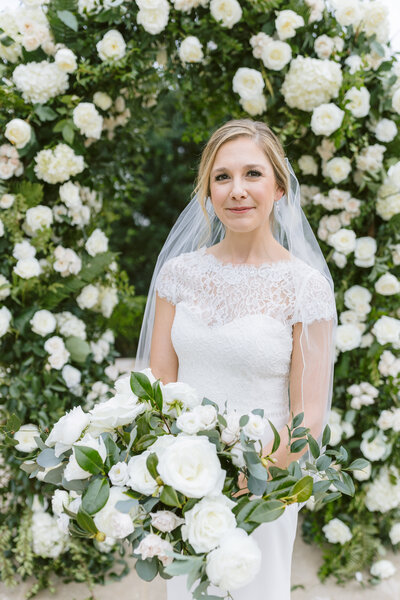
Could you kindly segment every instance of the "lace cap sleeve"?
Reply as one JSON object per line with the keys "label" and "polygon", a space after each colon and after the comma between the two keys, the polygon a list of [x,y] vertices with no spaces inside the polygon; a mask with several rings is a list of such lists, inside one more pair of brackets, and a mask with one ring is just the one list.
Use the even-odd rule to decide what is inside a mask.
{"label": "lace cap sleeve", "polygon": [[175,306],[179,300],[178,297],[178,289],[177,256],[165,262],[161,268],[155,283],[155,289],[159,296],[164,298]]}
{"label": "lace cap sleeve", "polygon": [[318,271],[313,269],[305,281],[299,298],[296,299],[296,305],[294,313],[293,323],[300,322],[307,324],[321,320],[331,320],[336,314],[336,308],[334,294],[326,278]]}

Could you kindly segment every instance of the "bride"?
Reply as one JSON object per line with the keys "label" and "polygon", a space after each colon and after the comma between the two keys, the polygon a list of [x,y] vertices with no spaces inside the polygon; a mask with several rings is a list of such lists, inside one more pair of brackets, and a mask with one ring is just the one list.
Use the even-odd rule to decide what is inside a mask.
{"label": "bride", "polygon": [[[304,454],[288,455],[286,427],[293,414],[304,412],[304,425],[310,428],[314,437],[320,440],[331,399],[334,356],[334,335],[337,322],[332,279],[317,242],[300,206],[299,186],[278,139],[264,123],[245,119],[229,121],[214,132],[203,150],[194,197],[174,226],[160,254],[152,280],[138,348],[136,368],[150,366],[155,376],[165,383],[179,380],[191,385],[203,396],[242,414],[261,407],[280,432],[282,442],[275,454],[276,464],[284,468],[294,459],[304,460]],[[298,505],[294,504],[276,521],[263,524],[253,533],[262,551],[262,567],[253,582],[234,593],[234,600],[290,600],[291,558],[297,523]],[[168,600],[190,600],[184,577],[175,577],[167,582]],[[264,453],[268,454],[272,445],[272,433],[263,440]],[[241,481],[240,485],[245,491],[247,482]],[[214,594],[222,591],[213,587]]]}

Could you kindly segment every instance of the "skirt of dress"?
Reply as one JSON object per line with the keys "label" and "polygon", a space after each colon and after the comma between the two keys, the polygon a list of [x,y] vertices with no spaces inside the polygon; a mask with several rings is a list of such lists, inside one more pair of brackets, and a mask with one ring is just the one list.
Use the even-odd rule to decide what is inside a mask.
{"label": "skirt of dress", "polygon": [[[291,565],[293,548],[296,532],[299,506],[295,504],[289,506],[281,517],[275,521],[263,524],[256,529],[252,534],[260,547],[262,554],[261,568],[253,581],[244,587],[231,592],[232,598],[236,600],[290,600],[291,576]],[[186,576],[178,576],[167,581],[167,600],[192,600],[192,594],[186,589]],[[224,597],[220,589],[210,585],[208,593]]]}

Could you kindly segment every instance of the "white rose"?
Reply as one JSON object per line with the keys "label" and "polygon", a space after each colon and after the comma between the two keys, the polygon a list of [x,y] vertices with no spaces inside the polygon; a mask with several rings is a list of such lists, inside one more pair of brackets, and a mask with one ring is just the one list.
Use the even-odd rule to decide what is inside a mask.
{"label": "white rose", "polygon": [[341,126],[345,112],[342,110],[333,103],[326,103],[314,108],[311,120],[311,127],[315,135],[320,135],[329,136]]}
{"label": "white rose", "polygon": [[15,118],[8,122],[5,129],[4,136],[17,148],[23,148],[29,142],[31,138],[32,130],[31,126],[25,121],[19,118]]}
{"label": "white rose", "polygon": [[383,431],[392,428],[392,427],[394,423],[394,414],[392,410],[383,410],[380,415],[377,422],[378,427]]}
{"label": "white rose", "polygon": [[368,465],[362,469],[358,469],[353,471],[353,476],[359,481],[364,481],[369,479],[371,475],[371,465],[369,462]]}
{"label": "white rose", "polygon": [[335,47],[335,43],[334,39],[324,34],[318,37],[317,37],[314,43],[314,49],[319,59],[328,59],[331,55]]}
{"label": "white rose", "polygon": [[42,271],[39,261],[35,258],[28,258],[24,259],[18,260],[17,264],[13,267],[13,271],[20,277],[24,279],[29,279],[33,277],[36,277],[40,275]]}
{"label": "white rose", "polygon": [[104,507],[94,515],[94,522],[99,531],[104,533],[107,537],[119,539],[123,539],[132,533],[134,529],[133,519],[137,516],[138,511],[138,507],[133,507],[129,513],[122,513],[116,508],[116,504],[121,501],[129,500],[129,497],[124,493],[128,489],[120,486],[112,486],[110,490],[110,495]]}
{"label": "white rose", "polygon": [[32,549],[35,554],[44,558],[56,558],[62,553],[66,551],[68,547],[68,536],[59,530],[56,519],[46,512],[39,512],[34,512],[32,519],[31,531],[32,535]]}
{"label": "white rose", "polygon": [[221,493],[226,473],[222,469],[216,452],[215,445],[209,442],[208,438],[204,436],[193,437],[181,433],[167,449],[159,456],[158,471],[163,481],[188,497],[201,498],[207,495]]}
{"label": "white rose", "polygon": [[150,454],[149,450],[141,453],[143,454],[133,456],[128,463],[128,473],[129,477],[128,486],[132,488],[133,490],[146,495],[151,495],[157,492],[159,486],[149,472],[146,464],[147,458]]}
{"label": "white rose", "polygon": [[56,326],[56,320],[54,316],[50,311],[46,310],[41,310],[36,312],[35,312],[30,322],[33,332],[44,337],[55,330]]}
{"label": "white rose", "polygon": [[304,175],[317,175],[318,171],[318,165],[313,156],[309,155],[303,155],[298,159],[298,163],[299,167]]}
{"label": "white rose", "polygon": [[93,96],[93,100],[94,104],[103,110],[106,111],[112,106],[112,99],[108,94],[104,92],[98,91]]}
{"label": "white rose", "polygon": [[235,0],[211,0],[210,5],[210,11],[215,20],[219,22],[222,26],[230,29],[241,19],[242,15],[242,10],[240,4]]}
{"label": "white rose", "polygon": [[339,268],[343,268],[345,267],[347,263],[347,259],[345,255],[339,252],[335,251],[332,256],[332,258],[335,263]]}
{"label": "white rose", "polygon": [[386,559],[382,559],[372,564],[370,571],[371,575],[372,575],[381,579],[391,578],[396,572],[396,568],[392,562]]}
{"label": "white rose", "polygon": [[100,253],[105,253],[108,249],[108,239],[105,235],[101,230],[97,228],[92,233],[85,243],[85,248],[88,253],[93,257]]}
{"label": "white rose", "polygon": [[11,194],[3,194],[0,199],[0,208],[5,209],[6,209],[10,208],[13,204],[15,200],[15,196]]}
{"label": "white rose", "polygon": [[361,338],[361,333],[359,329],[356,325],[350,323],[337,326],[336,335],[336,346],[338,350],[342,352],[352,350],[360,346]]}
{"label": "white rose", "polygon": [[252,581],[258,572],[261,566],[261,552],[254,538],[250,536],[242,529],[238,528],[227,532],[223,537],[218,548],[211,551],[207,556],[206,573],[212,584],[216,585],[223,590],[227,590],[231,591],[243,587]]}
{"label": "white rose", "polygon": [[335,250],[342,253],[346,255],[350,253],[355,250],[356,244],[356,235],[354,231],[349,229],[341,229],[334,233],[329,236],[329,244],[333,246]]}
{"label": "white rose", "polygon": [[208,552],[218,546],[222,537],[229,531],[236,528],[236,518],[232,511],[235,504],[232,500],[223,495],[212,497],[206,497],[201,500],[190,510],[185,513],[185,525],[183,525],[181,531],[183,540],[188,540],[196,553]]}
{"label": "white rose", "polygon": [[385,438],[377,436],[370,441],[366,438],[361,442],[360,447],[361,451],[367,460],[372,461],[377,461],[383,458],[383,457],[387,452],[388,448],[384,440]]}
{"label": "white rose", "polygon": [[392,141],[396,137],[398,130],[395,122],[389,119],[383,118],[376,124],[375,129],[375,135],[378,140],[382,142],[386,142],[387,143]]}
{"label": "white rose", "polygon": [[[400,188],[400,161],[398,161],[398,162],[391,166],[388,171],[388,179],[387,183],[390,185],[391,184],[396,188]],[[395,191],[397,190],[392,190]]]}
{"label": "white rose", "polygon": [[77,275],[80,271],[82,266],[82,262],[78,255],[73,250],[69,248],[65,248],[61,246],[57,246],[54,251],[54,255],[56,259],[53,265],[54,270],[60,273],[62,277],[67,277],[72,274]]}
{"label": "white rose", "polygon": [[56,318],[60,334],[66,337],[73,336],[78,337],[82,339],[86,339],[86,326],[84,322],[68,311],[64,311],[56,314]]}
{"label": "white rose", "polygon": [[77,58],[73,51],[67,48],[60,48],[56,53],[54,58],[55,62],[61,71],[67,73],[71,73],[75,71],[77,67]]}
{"label": "white rose", "polygon": [[155,452],[159,459],[169,447],[175,443],[176,437],[172,435],[167,434],[159,437],[157,439],[152,445],[148,447],[148,452]]}
{"label": "white rose", "polygon": [[173,561],[173,557],[166,554],[173,551],[173,547],[170,542],[153,533],[149,533],[145,538],[143,538],[138,547],[134,550],[134,554],[141,555],[141,559],[144,560],[148,558],[157,557],[165,567]]}
{"label": "white rose", "polygon": [[233,78],[232,84],[234,92],[239,94],[240,97],[245,100],[251,100],[256,97],[256,98],[262,95],[262,91],[265,86],[262,75],[259,71],[245,67],[240,67],[236,72]]}
{"label": "white rose", "polygon": [[226,425],[222,430],[221,435],[221,440],[226,444],[231,444],[239,439],[241,429],[239,423],[240,419],[240,415],[236,410],[225,415]]}
{"label": "white rose", "polygon": [[152,35],[156,35],[165,29],[168,23],[168,21],[170,6],[167,0],[160,0],[156,8],[140,9],[137,15],[137,23],[143,26],[146,32],[150,33]]}
{"label": "white rose", "polygon": [[51,502],[52,508],[54,515],[58,516],[63,513],[64,506],[68,507],[70,499],[68,492],[60,489],[56,489],[53,494]]}
{"label": "white rose", "polygon": [[330,426],[331,431],[331,435],[329,443],[330,446],[336,446],[341,440],[343,432],[341,425],[338,423],[331,423]]}
{"label": "white rose", "polygon": [[294,37],[296,34],[296,29],[300,27],[304,26],[304,19],[299,15],[295,12],[291,10],[284,10],[279,12],[275,22],[277,33],[280,40],[283,40]]}
{"label": "white rose", "polygon": [[334,183],[338,183],[346,179],[351,171],[351,165],[350,160],[346,157],[334,157],[326,163],[325,167],[326,171],[326,175],[331,178]]}
{"label": "white rose", "polygon": [[400,114],[400,88],[398,88],[394,93],[393,97],[392,98],[392,107],[395,112],[399,114]]}
{"label": "white rose", "polygon": [[27,240],[23,240],[23,241],[15,244],[13,251],[13,257],[18,260],[21,260],[34,257],[36,253],[35,247],[30,244]]}
{"label": "white rose", "polygon": [[246,424],[242,429],[246,436],[253,440],[258,440],[262,438],[265,432],[267,426],[267,422],[265,418],[263,418],[259,415],[251,413],[248,413],[249,420]]}
{"label": "white rose", "polygon": [[346,58],[344,62],[349,68],[349,70],[350,74],[354,74],[362,68],[362,59],[359,55],[353,54]]}
{"label": "white rose", "polygon": [[137,398],[132,395],[131,397],[121,394],[117,394],[112,398],[96,405],[90,412],[90,431],[97,432],[109,431],[113,429],[124,425],[131,424],[138,415],[145,410],[145,404],[137,402]]}
{"label": "white rose", "polygon": [[393,545],[399,544],[400,540],[400,522],[398,522],[393,525],[390,530],[389,535],[390,538]]}
{"label": "white rose", "polygon": [[384,153],[386,151],[386,147],[379,144],[370,145],[363,148],[359,154],[356,159],[356,165],[358,169],[362,171],[377,172],[382,168]]}
{"label": "white rose", "polygon": [[99,113],[93,103],[87,102],[81,102],[73,109],[73,122],[82,134],[89,138],[100,139],[103,123],[103,118]]}
{"label": "white rose", "polygon": [[252,116],[255,116],[263,113],[266,109],[266,101],[265,97],[261,94],[261,95],[253,97],[249,99],[240,98],[240,103],[242,107],[246,112]]}
{"label": "white rose", "polygon": [[118,30],[112,29],[106,33],[100,41],[96,43],[96,48],[100,58],[103,61],[112,61],[121,59],[125,54],[126,44],[122,35]]}
{"label": "white rose", "polygon": [[197,416],[201,424],[201,428],[204,430],[209,430],[214,428],[217,424],[217,412],[213,405],[199,405],[194,407],[193,411]]}
{"label": "white rose", "polygon": [[60,198],[69,209],[81,207],[82,203],[80,197],[80,190],[79,186],[70,181],[69,181],[59,187],[59,192]]}
{"label": "white rose", "polygon": [[123,462],[119,462],[114,465],[110,468],[108,475],[113,486],[122,486],[126,485],[129,479],[129,471],[127,463]]}
{"label": "white rose", "polygon": [[83,446],[91,448],[98,452],[103,462],[106,460],[107,452],[103,439],[101,437],[93,438],[90,434],[86,434],[83,438],[72,446],[73,451],[65,468],[63,475],[66,481],[80,480],[89,478],[92,474],[80,466],[75,455],[75,450],[77,446]]}
{"label": "white rose", "polygon": [[244,458],[243,449],[241,445],[235,445],[231,450],[231,455],[232,463],[239,468],[242,468],[246,466],[246,463]]}
{"label": "white rose", "polygon": [[176,423],[177,427],[183,432],[189,435],[195,434],[203,428],[200,418],[194,411],[187,411],[178,416]]}
{"label": "white rose", "polygon": [[89,284],[82,289],[76,300],[78,305],[82,309],[90,309],[96,306],[99,299],[99,290],[94,284]]}
{"label": "white rose", "polygon": [[165,532],[170,532],[186,521],[178,516],[173,512],[168,510],[160,510],[155,513],[150,512],[151,520],[151,525],[156,528],[160,531]]}
{"label": "white rose", "polygon": [[29,229],[33,232],[35,232],[43,228],[48,228],[53,222],[53,214],[51,208],[43,205],[39,205],[29,208],[26,212],[26,223]]}
{"label": "white rose", "polygon": [[21,426],[14,434],[13,437],[18,443],[15,447],[15,449],[21,452],[25,452],[29,453],[37,449],[37,444],[34,438],[40,436],[39,430],[37,426],[29,423]]}
{"label": "white rose", "polygon": [[372,333],[376,336],[378,342],[383,345],[390,343],[396,348],[400,348],[400,320],[392,317],[386,316],[381,316],[375,323],[372,329]]}
{"label": "white rose", "polygon": [[346,108],[356,117],[364,117],[368,115],[370,108],[370,94],[366,87],[362,87],[359,89],[352,87],[346,93],[344,97],[346,104]]}
{"label": "white rose", "polygon": [[339,24],[343,26],[347,26],[351,25],[356,26],[359,24],[363,16],[363,7],[359,1],[360,0],[341,0],[334,3],[335,13],[335,17]]}
{"label": "white rose", "polygon": [[101,313],[102,313],[104,317],[109,318],[111,315],[115,307],[118,303],[118,290],[113,287],[102,287],[100,290],[100,295],[99,300]]}
{"label": "white rose", "polygon": [[65,365],[62,370],[62,376],[68,388],[72,388],[79,384],[81,380],[81,372],[76,368],[70,365]]}
{"label": "white rose", "polygon": [[263,46],[261,52],[261,58],[266,68],[276,71],[282,70],[290,61],[292,57],[292,53],[291,46],[285,42],[277,40],[272,40],[271,42]]}
{"label": "white rose", "polygon": [[386,43],[389,38],[389,11],[388,6],[386,6],[384,2],[375,0],[377,1],[365,4],[364,9],[364,13],[362,23],[362,28],[365,32],[367,36],[371,36],[375,34],[378,42],[381,43]]}
{"label": "white rose", "polygon": [[0,275],[0,300],[3,300],[10,295],[11,291],[10,289],[11,285],[9,281],[1,274]]}
{"label": "white rose", "polygon": [[53,427],[46,441],[46,445],[51,446],[49,447],[55,446],[55,452],[56,456],[60,456],[64,451],[69,450],[72,446],[80,437],[83,431],[89,423],[89,415],[83,412],[80,406],[74,408],[59,419]]}
{"label": "white rose", "polygon": [[346,439],[347,439],[353,436],[355,432],[355,430],[352,424],[352,423],[346,421],[342,421],[341,426]]}
{"label": "white rose", "polygon": [[202,49],[202,45],[200,41],[197,37],[193,36],[189,36],[181,42],[178,53],[180,60],[184,63],[188,63],[201,62],[204,56]]}
{"label": "white rose", "polygon": [[390,273],[386,273],[379,278],[379,279],[375,284],[375,290],[379,293],[387,296],[400,293],[400,283],[398,279],[394,275]]}
{"label": "white rose", "polygon": [[339,543],[342,545],[349,541],[353,537],[350,529],[344,522],[337,518],[333,518],[326,525],[322,527],[325,536],[330,543]]}
{"label": "white rose", "polygon": [[200,404],[201,401],[196,390],[187,384],[180,382],[172,382],[163,386],[164,410],[170,414],[175,414],[175,412],[192,409],[196,406]]}

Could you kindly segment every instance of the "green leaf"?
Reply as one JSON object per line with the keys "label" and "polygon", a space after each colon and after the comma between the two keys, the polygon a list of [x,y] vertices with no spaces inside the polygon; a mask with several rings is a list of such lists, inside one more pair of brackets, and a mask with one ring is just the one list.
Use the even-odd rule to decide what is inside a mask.
{"label": "green leaf", "polygon": [[324,429],[323,435],[322,438],[322,446],[324,446],[328,445],[331,437],[331,431],[329,425],[327,424]]}
{"label": "green leaf", "polygon": [[257,409],[253,409],[251,412],[256,415],[260,416],[262,419],[264,416],[264,411],[263,409],[255,408]]}
{"label": "green leaf", "polygon": [[60,486],[62,483],[62,479],[65,466],[62,463],[60,466],[52,469],[46,473],[43,479],[44,484],[45,483],[50,483],[54,485]]}
{"label": "green leaf", "polygon": [[324,471],[331,465],[332,461],[332,460],[329,456],[325,455],[321,455],[317,460],[316,462],[316,466],[319,472],[320,471]]}
{"label": "green leaf", "polygon": [[341,497],[341,493],[339,492],[333,492],[331,493],[326,495],[322,500],[324,504],[326,504],[333,501],[338,499]]}
{"label": "green leaf", "polygon": [[268,478],[268,472],[266,468],[262,464],[258,455],[254,452],[244,452],[243,455],[245,461],[248,469],[251,475],[256,478],[262,481],[266,481]]}
{"label": "green leaf", "polygon": [[349,470],[359,470],[363,469],[367,467],[369,463],[366,459],[360,458],[356,459],[346,468]]}
{"label": "green leaf", "polygon": [[225,428],[226,426],[227,428],[227,422],[224,416],[218,413],[217,418],[218,421],[221,426]]}
{"label": "green leaf", "polygon": [[55,452],[53,448],[47,448],[41,452],[37,457],[36,461],[38,465],[44,468],[52,467],[56,466],[62,462],[62,457],[55,457]]}
{"label": "green leaf", "polygon": [[294,417],[292,421],[292,428],[294,429],[299,426],[302,422],[304,418],[304,412],[300,413],[295,416]]}
{"label": "green leaf", "polygon": [[157,469],[158,461],[158,457],[156,453],[152,452],[147,458],[146,461],[146,465],[149,472],[152,477],[156,480],[159,476]]}
{"label": "green leaf", "polygon": [[54,110],[47,106],[40,104],[35,104],[34,106],[34,110],[37,115],[42,122],[49,121],[56,119],[58,115]]}
{"label": "green leaf", "polygon": [[301,451],[307,444],[307,439],[303,439],[305,438],[301,439],[298,439],[293,442],[290,447],[290,451],[293,453],[296,453]]}
{"label": "green leaf", "polygon": [[261,496],[265,491],[267,486],[267,482],[259,479],[250,475],[247,481],[247,486],[250,492],[255,495],[257,496]]}
{"label": "green leaf", "polygon": [[110,489],[109,482],[105,477],[95,479],[90,483],[82,499],[82,507],[84,511],[91,515],[97,513],[106,503],[109,497]]}
{"label": "green leaf", "polygon": [[140,398],[147,400],[153,399],[153,389],[151,384],[147,376],[140,372],[131,372],[130,382],[131,388],[134,394]]}
{"label": "green leaf", "polygon": [[179,507],[182,506],[177,493],[171,486],[165,485],[164,486],[162,492],[160,496],[160,501],[168,506],[172,506]]}
{"label": "green leaf", "polygon": [[281,501],[277,500],[267,500],[269,501],[264,501],[261,505],[257,506],[255,510],[251,514],[249,520],[253,522],[260,523],[270,522],[277,519],[278,517],[282,515],[285,509],[285,505]]}
{"label": "green leaf", "polygon": [[74,14],[67,10],[58,10],[57,13],[58,18],[68,27],[74,31],[78,31],[78,22],[76,17]]}
{"label": "green leaf", "polygon": [[157,380],[153,385],[153,391],[155,404],[159,411],[162,411],[163,405],[163,397],[159,380]]}
{"label": "green leaf", "polygon": [[280,436],[277,430],[272,422],[268,419],[269,424],[273,432],[274,436],[274,440],[271,452],[272,454],[279,448],[280,442]]}
{"label": "green leaf", "polygon": [[21,420],[17,416],[16,414],[12,414],[8,419],[6,423],[6,430],[9,432],[14,432],[19,430],[21,426]]}
{"label": "green leaf", "polygon": [[101,436],[104,442],[107,451],[107,455],[106,459],[105,464],[108,470],[115,464],[119,461],[119,449],[109,433],[102,433]]}
{"label": "green leaf", "polygon": [[74,451],[75,457],[80,467],[84,470],[90,473],[95,474],[102,472],[104,467],[103,462],[98,452],[92,448],[86,446],[74,445]]}
{"label": "green leaf", "polygon": [[138,559],[135,564],[135,569],[140,578],[148,582],[152,581],[156,576],[158,572],[158,560],[155,556],[154,558],[144,560]]}
{"label": "green leaf", "polygon": [[307,434],[308,428],[304,427],[298,427],[292,431],[292,437],[294,437],[298,438],[303,437]]}
{"label": "green leaf", "polygon": [[310,433],[309,435],[308,433],[307,438],[309,446],[312,455],[316,460],[320,455],[320,448],[317,442]]}
{"label": "green leaf", "polygon": [[[138,506],[138,500],[136,499],[131,498],[126,500],[121,500],[116,503],[115,508],[120,512],[126,514],[128,514],[133,508]],[[153,499],[157,501],[158,503],[158,499]],[[146,506],[146,510],[147,512],[147,508]]]}
{"label": "green leaf", "polygon": [[62,131],[62,135],[65,141],[69,144],[73,144],[75,133],[73,126],[69,123],[66,123],[63,128]]}
{"label": "green leaf", "polygon": [[7,35],[4,35],[0,37],[0,44],[6,47],[8,47],[15,43],[14,39]]}
{"label": "green leaf", "polygon": [[307,475],[298,481],[293,487],[291,491],[291,495],[296,497],[298,503],[304,502],[309,499],[312,494],[313,488],[313,480],[311,476]]}
{"label": "green leaf", "polygon": [[240,427],[244,427],[248,422],[249,420],[249,416],[247,415],[242,415],[240,418],[239,423]]}
{"label": "green leaf", "polygon": [[86,531],[90,532],[88,533],[94,534],[98,533],[98,530],[96,526],[92,517],[88,514],[81,508],[80,508],[77,514],[76,519],[79,526]]}
{"label": "green leaf", "polygon": [[90,353],[91,349],[88,343],[80,338],[73,336],[71,336],[65,339],[65,345],[71,356],[72,360],[78,363],[84,363],[87,357]]}

